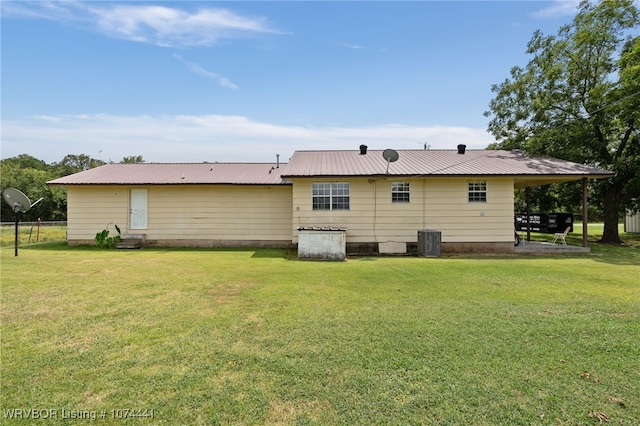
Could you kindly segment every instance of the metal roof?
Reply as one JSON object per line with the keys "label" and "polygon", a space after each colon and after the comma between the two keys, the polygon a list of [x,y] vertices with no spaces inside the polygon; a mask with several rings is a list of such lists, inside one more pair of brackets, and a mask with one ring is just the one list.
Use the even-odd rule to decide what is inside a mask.
{"label": "metal roof", "polygon": [[456,150],[398,150],[399,159],[389,164],[383,157],[382,150],[370,150],[364,155],[358,150],[338,150],[334,151],[296,151],[288,163],[278,167],[270,163],[174,163],[110,164],[50,181],[51,185],[168,185],[195,184],[232,184],[265,185],[290,184],[289,178],[304,177],[323,177],[332,178],[386,176],[395,177],[445,177],[460,176],[475,177],[506,176],[513,177],[516,188],[590,178],[605,178],[615,174],[603,169],[548,157],[530,157],[518,151],[492,150],[468,150],[462,155]]}
{"label": "metal roof", "polygon": [[53,180],[47,183],[53,185],[171,185],[194,184],[252,184],[263,185],[290,184],[281,178],[282,164],[278,167],[270,163],[175,163],[171,164],[161,163],[143,163],[141,164],[109,164]]}
{"label": "metal roof", "polygon": [[462,155],[456,150],[398,150],[399,157],[397,161],[389,163],[382,157],[383,150],[369,150],[364,155],[358,150],[340,150],[338,151],[296,151],[282,174],[283,178],[306,177],[391,176],[400,177],[431,176],[449,177],[454,176],[511,176],[515,178],[516,187],[521,187],[573,180],[578,180],[584,177],[593,178],[611,177],[614,173],[603,169],[548,157],[530,157],[518,151],[492,150],[468,150]]}

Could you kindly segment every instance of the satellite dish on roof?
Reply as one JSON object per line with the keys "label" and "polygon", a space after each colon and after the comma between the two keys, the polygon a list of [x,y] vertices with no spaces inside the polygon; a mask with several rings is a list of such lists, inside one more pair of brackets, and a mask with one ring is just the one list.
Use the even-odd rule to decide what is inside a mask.
{"label": "satellite dish on roof", "polygon": [[389,164],[398,160],[399,156],[399,155],[396,150],[390,149],[385,149],[382,154],[384,159],[387,161],[387,165],[386,174],[390,173],[389,172]]}
{"label": "satellite dish on roof", "polygon": [[385,149],[383,152],[383,157],[388,163],[397,161],[399,157],[399,155],[396,150],[390,149]]}
{"label": "satellite dish on roof", "polygon": [[2,194],[3,198],[12,208],[15,214],[15,256],[18,256],[18,233],[19,213],[24,213],[30,210],[34,206],[44,199],[41,198],[32,204],[27,196],[20,191],[14,188],[6,188]]}

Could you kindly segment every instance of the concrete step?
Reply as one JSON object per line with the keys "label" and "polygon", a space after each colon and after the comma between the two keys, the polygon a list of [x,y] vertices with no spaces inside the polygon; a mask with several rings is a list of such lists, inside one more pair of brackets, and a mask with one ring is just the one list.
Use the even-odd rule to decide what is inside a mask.
{"label": "concrete step", "polygon": [[118,249],[137,249],[142,248],[142,244],[139,243],[141,242],[135,241],[134,242],[128,241],[123,241],[116,243],[115,246]]}
{"label": "concrete step", "polygon": [[124,234],[121,241],[115,244],[115,247],[119,249],[138,249],[144,247],[145,239],[145,235],[141,234]]}

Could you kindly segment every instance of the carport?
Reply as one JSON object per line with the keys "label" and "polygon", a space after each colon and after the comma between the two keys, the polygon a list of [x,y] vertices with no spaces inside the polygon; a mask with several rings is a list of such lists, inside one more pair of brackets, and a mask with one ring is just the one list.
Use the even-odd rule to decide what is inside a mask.
{"label": "carport", "polygon": [[[522,244],[514,249],[516,253],[526,253],[559,252],[566,253],[570,252],[587,253],[591,251],[588,248],[588,197],[587,184],[589,178],[593,179],[606,178],[613,176],[613,172],[602,170],[601,174],[585,176],[580,165],[576,165],[575,175],[565,174],[550,176],[537,176],[530,178],[524,177],[516,178],[514,184],[514,189],[525,189],[525,194],[526,210],[528,227],[525,240],[527,244]],[[582,247],[575,247],[531,242],[531,223],[530,218],[531,214],[530,189],[536,186],[542,186],[551,184],[568,182],[581,180],[582,184]],[[585,166],[586,169],[594,170],[591,167]]]}

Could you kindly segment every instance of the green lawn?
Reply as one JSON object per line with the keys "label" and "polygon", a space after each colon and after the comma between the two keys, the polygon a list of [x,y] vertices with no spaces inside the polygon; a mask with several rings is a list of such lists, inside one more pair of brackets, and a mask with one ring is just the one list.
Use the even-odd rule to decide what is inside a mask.
{"label": "green lawn", "polygon": [[25,246],[15,258],[11,247],[1,249],[1,424],[26,424],[25,420],[8,420],[19,409],[47,410],[45,424],[78,423],[62,417],[96,415],[100,424],[119,424],[132,413],[148,417],[129,418],[128,424],[312,424],[589,425],[608,419],[609,424],[638,424],[640,413],[640,236],[623,235],[632,245],[625,247],[592,247],[592,255],[538,256],[463,256],[434,258],[400,257],[354,258],[344,262],[297,261],[294,252],[278,250],[207,250],[185,249],[102,250],[92,247],[67,248],[64,242]]}

